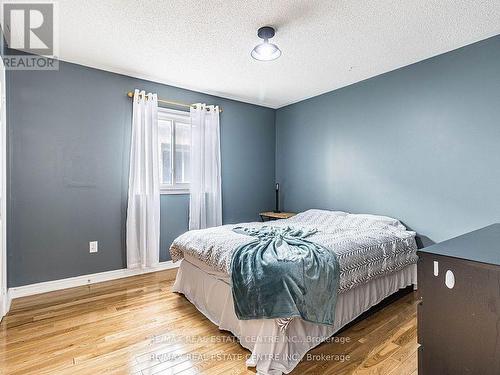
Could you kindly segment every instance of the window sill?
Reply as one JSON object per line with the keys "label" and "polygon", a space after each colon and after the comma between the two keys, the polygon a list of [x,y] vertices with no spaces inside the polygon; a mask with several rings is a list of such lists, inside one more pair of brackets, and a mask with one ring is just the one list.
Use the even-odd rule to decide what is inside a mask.
{"label": "window sill", "polygon": [[161,189],[160,192],[161,195],[189,195],[189,189]]}

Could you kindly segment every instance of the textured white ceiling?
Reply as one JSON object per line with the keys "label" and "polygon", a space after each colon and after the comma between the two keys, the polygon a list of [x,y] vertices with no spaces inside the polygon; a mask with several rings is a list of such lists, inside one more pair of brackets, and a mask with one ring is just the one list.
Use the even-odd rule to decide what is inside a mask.
{"label": "textured white ceiling", "polygon": [[[448,51],[500,33],[500,0],[251,0],[229,1],[171,0],[167,1],[123,0],[60,0],[60,55],[63,60],[235,99],[276,108],[344,86]],[[256,35],[257,28],[266,25],[274,26],[278,29],[273,41],[282,49],[283,55],[274,62],[257,62],[250,57],[250,51],[259,41]]]}

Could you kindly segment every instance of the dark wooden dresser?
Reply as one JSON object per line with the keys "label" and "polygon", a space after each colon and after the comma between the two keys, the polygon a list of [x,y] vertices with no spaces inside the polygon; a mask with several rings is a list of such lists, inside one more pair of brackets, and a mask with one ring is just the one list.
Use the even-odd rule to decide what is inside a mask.
{"label": "dark wooden dresser", "polygon": [[500,375],[500,224],[495,224],[484,228],[419,250],[418,275],[418,293],[421,301],[418,307],[418,341],[420,345],[418,356],[419,375]]}

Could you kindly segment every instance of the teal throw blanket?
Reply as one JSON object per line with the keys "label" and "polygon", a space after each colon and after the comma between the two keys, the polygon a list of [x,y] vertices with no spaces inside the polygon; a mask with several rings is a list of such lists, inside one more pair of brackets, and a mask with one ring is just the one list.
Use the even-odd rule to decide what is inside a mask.
{"label": "teal throw blanket", "polygon": [[333,325],[339,282],[339,263],[335,253],[306,239],[316,230],[306,231],[300,228],[284,227],[271,227],[265,226],[260,228],[249,228],[237,227],[233,229],[235,232],[255,237],[255,240],[236,249],[232,257],[231,266],[232,291],[236,315],[240,320],[271,318],[282,318],[299,317],[307,321],[322,324]]}

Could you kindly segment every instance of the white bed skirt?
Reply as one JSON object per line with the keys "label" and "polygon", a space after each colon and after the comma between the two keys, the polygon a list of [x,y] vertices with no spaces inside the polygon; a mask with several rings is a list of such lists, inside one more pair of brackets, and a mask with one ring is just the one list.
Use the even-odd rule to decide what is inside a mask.
{"label": "white bed skirt", "polygon": [[250,367],[256,367],[258,374],[275,375],[291,372],[307,352],[327,339],[347,324],[369,309],[400,289],[417,283],[416,265],[411,265],[400,271],[374,280],[339,295],[335,311],[335,322],[333,326],[320,325],[304,321],[300,319],[293,319],[284,331],[280,328],[274,319],[247,320],[239,320],[235,315],[231,290],[228,281],[209,274],[184,259],[181,262],[173,288],[174,292],[182,293],[201,312],[222,330],[230,331],[239,339],[241,345],[252,352],[246,364]]}

